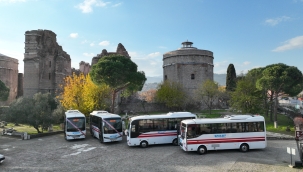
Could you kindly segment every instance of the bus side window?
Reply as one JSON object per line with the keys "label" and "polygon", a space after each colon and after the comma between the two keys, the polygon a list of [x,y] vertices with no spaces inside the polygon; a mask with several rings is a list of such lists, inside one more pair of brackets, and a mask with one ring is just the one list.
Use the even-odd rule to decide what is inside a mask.
{"label": "bus side window", "polygon": [[135,125],[132,125],[131,132],[136,132]]}

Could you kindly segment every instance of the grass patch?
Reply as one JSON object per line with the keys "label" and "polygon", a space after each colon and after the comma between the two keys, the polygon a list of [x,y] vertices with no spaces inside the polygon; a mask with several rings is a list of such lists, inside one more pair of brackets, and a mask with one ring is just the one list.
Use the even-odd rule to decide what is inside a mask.
{"label": "grass patch", "polygon": [[[19,124],[17,127],[14,123],[7,123],[7,126],[5,126],[6,130],[8,128],[12,128],[16,130],[18,132],[27,132],[29,134],[38,134],[37,130],[33,127],[28,125],[23,124]],[[53,131],[59,131],[61,130],[60,125],[53,125]],[[39,128],[40,132],[41,130],[42,132],[42,128]],[[44,132],[49,132],[47,131],[43,131]]]}
{"label": "grass patch", "polygon": [[[293,120],[292,120],[286,116],[282,114],[278,114],[277,116],[278,126],[277,128],[274,128],[274,122],[271,122],[269,116],[268,117],[264,116],[264,117],[266,121],[266,127],[267,131],[279,133],[283,134],[292,135],[292,137],[295,133],[294,130],[295,132],[294,124]],[[290,130],[291,131],[286,131],[287,129],[288,127]]]}

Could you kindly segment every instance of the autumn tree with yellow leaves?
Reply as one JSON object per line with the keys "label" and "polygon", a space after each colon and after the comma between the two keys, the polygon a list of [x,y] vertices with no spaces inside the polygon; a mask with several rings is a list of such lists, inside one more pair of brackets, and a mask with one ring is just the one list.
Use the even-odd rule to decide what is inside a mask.
{"label": "autumn tree with yellow leaves", "polygon": [[108,108],[110,103],[110,97],[111,89],[106,85],[105,84],[99,85],[94,84],[91,79],[89,75],[84,75],[82,72],[80,75],[76,75],[74,72],[72,76],[67,76],[65,79],[65,83],[66,84],[62,85],[63,91],[60,96],[59,98],[62,105],[65,109],[76,109],[87,115],[91,112],[95,110],[103,110]]}

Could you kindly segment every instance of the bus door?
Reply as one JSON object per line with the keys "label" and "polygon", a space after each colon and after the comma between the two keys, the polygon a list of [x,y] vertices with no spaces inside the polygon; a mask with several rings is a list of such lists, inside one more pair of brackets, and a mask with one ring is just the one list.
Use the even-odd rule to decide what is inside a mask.
{"label": "bus door", "polygon": [[140,135],[139,130],[139,120],[134,120],[136,121],[132,121],[130,125],[130,132],[129,130],[130,134],[130,138],[136,138]]}
{"label": "bus door", "polygon": [[104,132],[103,126],[104,126],[101,116],[100,118],[99,116],[98,121],[99,134],[98,136],[99,140],[101,137],[103,141],[103,130]]}

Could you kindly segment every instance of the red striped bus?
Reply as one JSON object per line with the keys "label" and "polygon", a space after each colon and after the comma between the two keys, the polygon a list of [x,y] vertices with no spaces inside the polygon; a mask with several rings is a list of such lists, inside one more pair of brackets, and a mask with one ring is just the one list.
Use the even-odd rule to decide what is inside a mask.
{"label": "red striped bus", "polygon": [[159,115],[146,115],[138,116],[130,118],[128,126],[127,135],[127,144],[130,146],[140,146],[144,148],[149,145],[173,143],[172,144],[178,146],[178,138],[177,129],[179,129],[180,123],[182,120],[189,119],[194,119],[198,117],[196,115],[189,112],[170,112],[170,113]]}
{"label": "red striped bus", "polygon": [[209,118],[186,120],[181,121],[180,147],[185,151],[196,151],[200,154],[204,154],[211,150],[238,149],[243,152],[247,152],[250,149],[262,149],[267,146],[266,133],[265,121],[263,116],[255,115],[228,115],[223,118]]}

